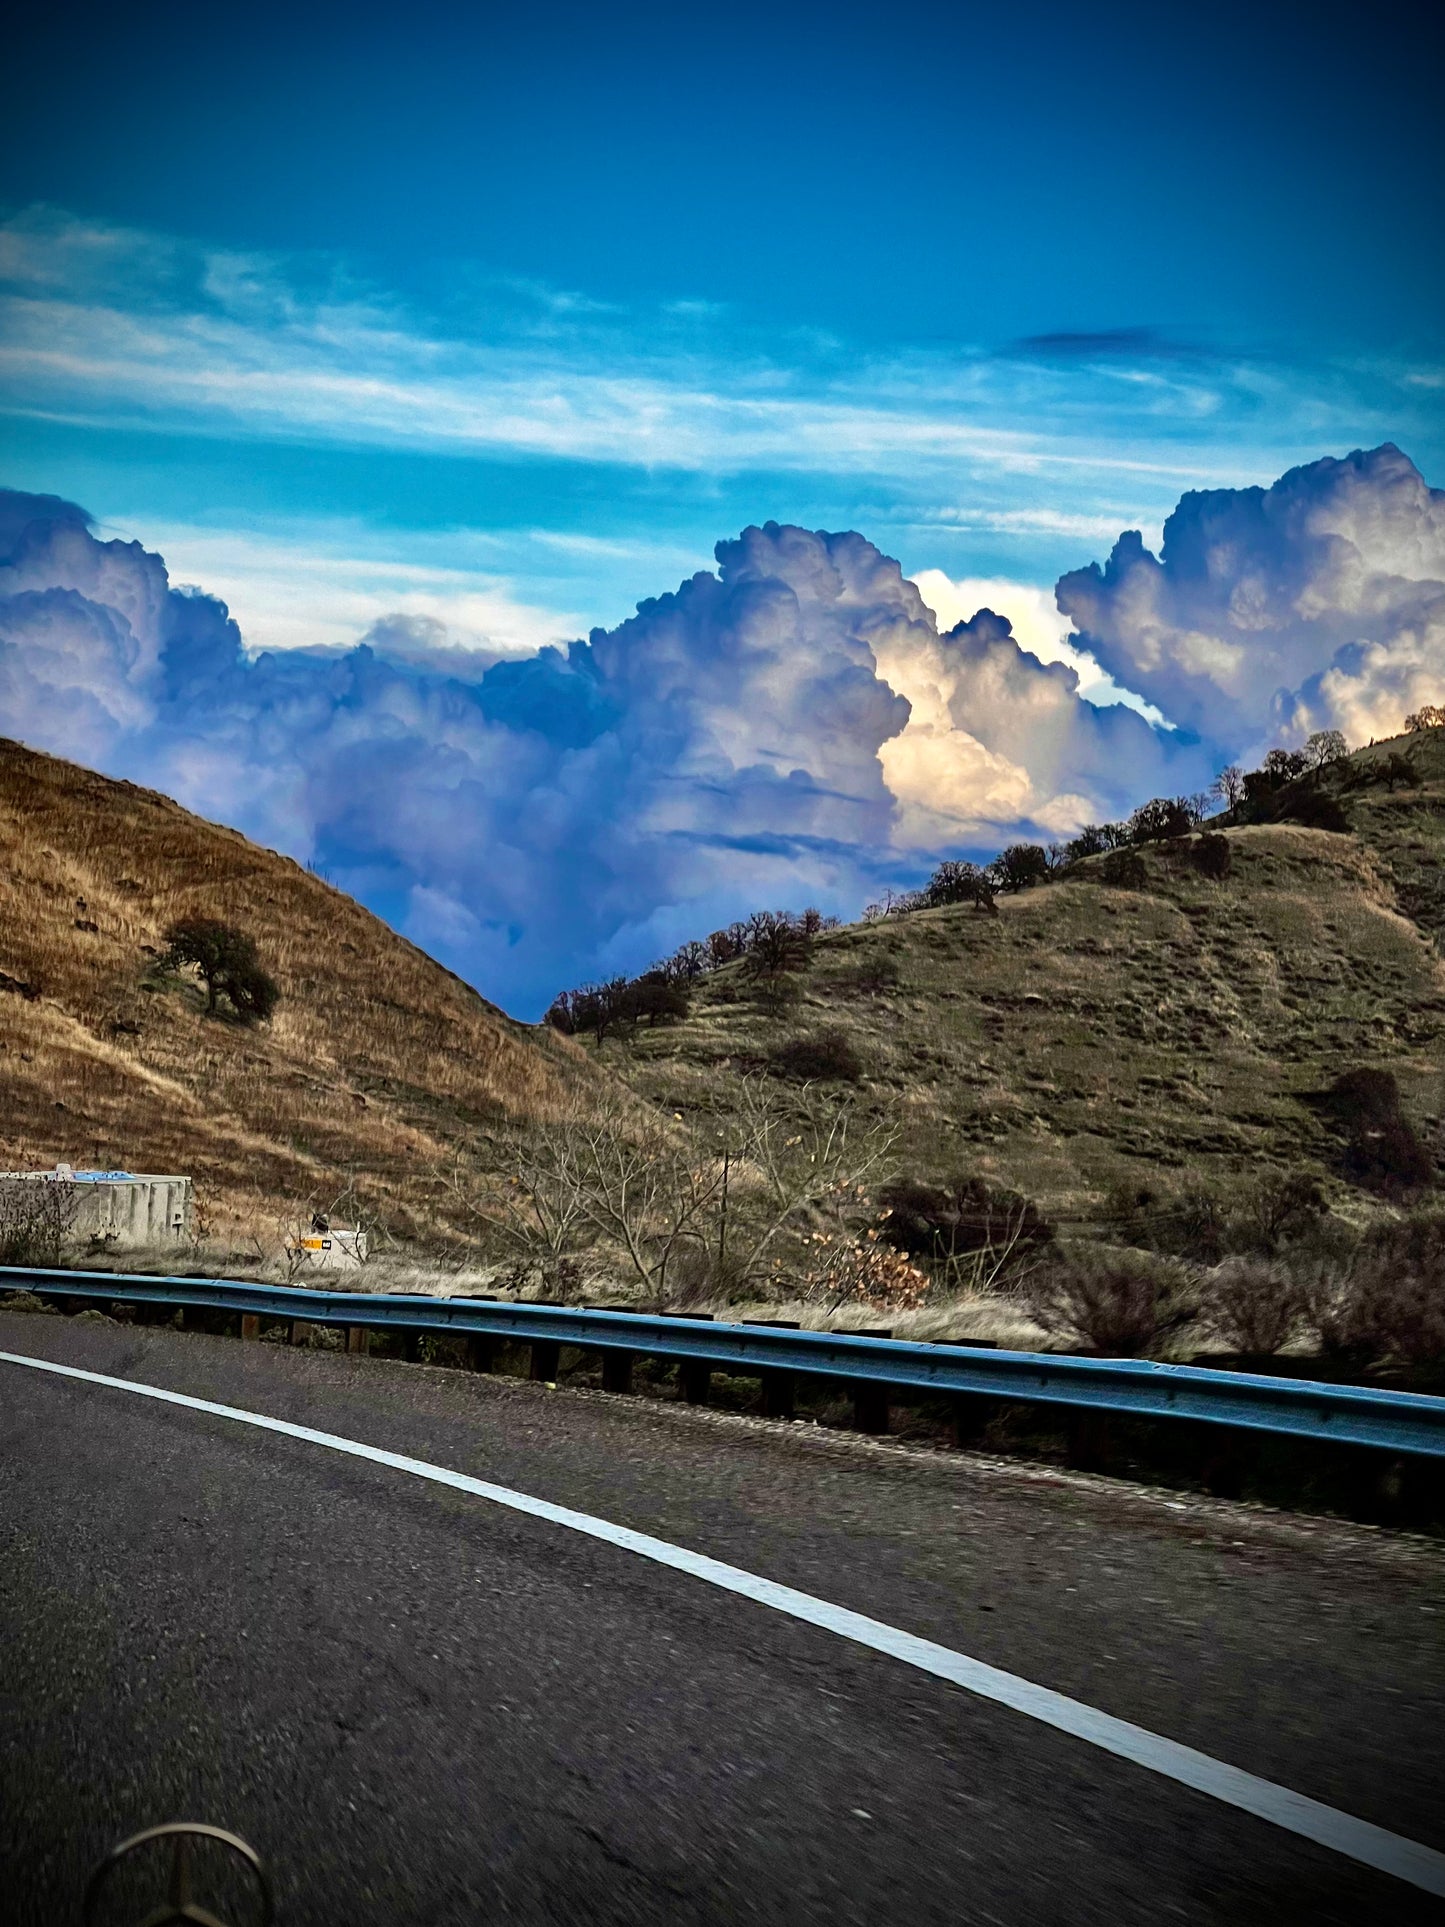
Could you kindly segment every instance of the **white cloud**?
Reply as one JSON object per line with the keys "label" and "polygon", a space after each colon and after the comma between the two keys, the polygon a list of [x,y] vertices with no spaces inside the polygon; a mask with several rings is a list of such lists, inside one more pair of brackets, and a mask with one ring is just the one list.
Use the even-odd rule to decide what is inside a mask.
{"label": "white cloud", "polygon": [[[67,419],[451,452],[501,453],[719,474],[758,469],[886,478],[903,493],[975,495],[974,504],[952,511],[958,526],[1025,534],[1097,533],[1105,503],[1078,499],[1126,483],[1134,515],[1150,521],[1183,481],[1236,481],[1248,466],[1223,406],[1201,417],[1195,387],[1162,376],[1133,395],[1116,373],[984,353],[869,356],[793,333],[782,342],[750,339],[735,317],[673,302],[639,318],[572,294],[494,285],[464,326],[440,326],[347,274],[341,262],[270,260],[31,211],[0,231],[0,385],[15,409]],[[1072,501],[1041,503],[1037,484],[1045,475],[1067,485]],[[1224,370],[1219,380],[1236,399],[1250,392],[1249,370]],[[1319,435],[1330,412],[1315,386],[1309,432]],[[1275,413],[1288,439],[1295,402],[1277,395]]]}
{"label": "white cloud", "polygon": [[[1126,799],[1128,786],[1169,754],[1139,717],[1080,702],[1074,670],[1021,652],[1001,620],[981,617],[942,636],[915,586],[865,538],[767,524],[717,546],[717,573],[701,571],[587,642],[508,657],[457,648],[430,608],[397,612],[398,578],[383,581],[365,649],[247,654],[219,602],[170,589],[162,561],[133,543],[96,541],[73,510],[50,499],[0,495],[0,695],[9,732],[158,786],[298,858],[319,857],[333,875],[499,999],[535,1011],[547,991],[600,965],[636,968],[650,960],[638,946],[767,901],[815,901],[850,914],[896,867],[1007,829],[1063,830]],[[331,591],[326,558],[311,573],[297,562],[289,584],[311,606]],[[469,604],[426,587],[449,616]],[[264,547],[257,566],[278,580],[275,553]]]}
{"label": "white cloud", "polygon": [[[198,584],[227,603],[252,650],[348,646],[377,625],[399,616],[430,630],[434,646],[498,655],[525,654],[584,632],[587,624],[577,612],[535,607],[519,597],[509,577],[467,562],[478,541],[465,535],[409,536],[383,549],[365,530],[293,522],[285,540],[271,533],[164,522],[146,531],[164,554],[174,582]],[[439,558],[449,552],[456,558],[450,565]],[[487,543],[495,558],[499,542]]]}
{"label": "white cloud", "polygon": [[1017,643],[1043,663],[1063,662],[1077,674],[1079,696],[1097,706],[1125,703],[1159,726],[1168,720],[1153,706],[1130,690],[1120,688],[1087,652],[1071,645],[1072,623],[1058,610],[1053,591],[1005,578],[951,578],[939,569],[922,570],[913,579],[942,628],[953,628],[986,608],[1007,619]]}
{"label": "white cloud", "polygon": [[1078,632],[1078,643],[1121,683],[1139,691],[1182,726],[1243,747],[1260,747],[1281,731],[1296,735],[1310,727],[1341,727],[1351,739],[1397,732],[1408,709],[1445,689],[1445,491],[1431,489],[1409,459],[1389,443],[1339,459],[1326,458],[1291,471],[1269,488],[1188,493],[1166,523],[1162,553],[1157,559],[1136,535],[1121,535],[1106,565],[1071,571],[1058,583],[1057,598]]}
{"label": "white cloud", "polygon": [[[1067,639],[1039,589],[1006,581],[923,576],[930,597],[867,539],[770,523],[717,545],[717,571],[700,570],[587,641],[540,649],[521,623],[542,618],[482,565],[490,538],[458,539],[455,563],[371,555],[374,587],[343,607],[342,629],[366,622],[368,648],[248,651],[219,602],[171,588],[161,559],[135,543],[98,541],[71,505],[0,490],[0,729],[160,788],[300,858],[318,857],[333,876],[504,1003],[534,1013],[558,985],[596,970],[645,966],[659,942],[773,901],[853,912],[881,879],[906,880],[941,855],[1066,834],[1084,821],[1116,817],[1149,795],[1199,789],[1222,761],[1279,732],[1333,725],[1378,735],[1445,684],[1445,498],[1389,447],[1286,475],[1273,489],[1186,496],[1170,522],[1163,561],[1123,538],[1107,566],[1064,577],[1059,602],[1088,628]],[[358,573],[344,543],[312,565],[180,533],[191,560],[233,570],[235,594],[282,580],[319,621],[339,556],[347,580]],[[1128,705],[1083,699],[1084,650],[1195,730],[1160,731]],[[520,648],[496,650],[507,623]]]}

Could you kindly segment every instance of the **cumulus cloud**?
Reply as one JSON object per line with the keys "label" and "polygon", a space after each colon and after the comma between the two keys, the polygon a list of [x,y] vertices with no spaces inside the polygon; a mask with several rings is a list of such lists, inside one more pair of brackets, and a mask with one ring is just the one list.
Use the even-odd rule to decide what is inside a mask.
{"label": "cumulus cloud", "polygon": [[[559,985],[605,971],[638,969],[679,941],[761,905],[811,901],[849,915],[884,881],[908,882],[943,854],[986,854],[1016,837],[1048,838],[1124,812],[1150,794],[1200,788],[1221,759],[1284,731],[1340,722],[1356,735],[1378,733],[1442,690],[1442,502],[1396,449],[1297,470],[1273,488],[1185,497],[1158,560],[1125,535],[1107,564],[1062,578],[1058,608],[1077,625],[1066,637],[1027,596],[979,608],[944,626],[984,585],[965,585],[952,605],[930,579],[933,602],[866,538],[766,523],[716,547],[717,570],[698,572],[615,627],[522,655],[463,647],[434,617],[404,609],[374,620],[354,646],[250,652],[220,599],[172,586],[162,559],[133,542],[99,540],[82,510],[54,498],[0,493],[0,730],[157,788],[302,860],[308,859],[505,1005],[533,1016]],[[1089,702],[1105,671],[1182,727],[1158,728],[1129,704]]]}
{"label": "cumulus cloud", "polygon": [[1098,707],[1122,702],[1139,709],[1152,722],[1164,724],[1162,715],[1128,690],[1119,688],[1092,657],[1076,647],[1069,619],[1060,611],[1053,593],[1041,587],[1004,578],[951,578],[940,569],[927,569],[913,577],[926,603],[943,627],[951,627],[985,608],[1006,618],[1016,643],[1044,663],[1063,662],[1077,672],[1079,694]]}
{"label": "cumulus cloud", "polygon": [[1296,468],[1269,487],[1188,493],[1165,524],[1162,552],[1156,559],[1137,533],[1122,533],[1103,569],[1096,564],[1063,576],[1057,587],[1058,607],[1075,625],[1074,645],[1090,653],[1117,682],[1142,693],[1170,719],[1217,742],[1248,746],[1322,727],[1341,727],[1352,741],[1394,732],[1421,701],[1438,700],[1445,683],[1445,491],[1431,489],[1400,449],[1389,444]]}
{"label": "cumulus cloud", "polygon": [[887,779],[902,808],[899,840],[925,850],[965,835],[980,842],[1010,825],[1014,833],[1054,837],[1068,834],[1087,821],[1119,815],[1142,795],[1163,788],[1195,788],[1203,779],[1208,760],[1195,743],[1172,741],[1127,707],[1099,708],[1081,698],[1079,672],[1066,661],[1044,662],[1017,644],[1008,619],[986,607],[941,635],[922,628],[879,636],[874,645],[881,672],[914,706],[907,728],[879,751]]}
{"label": "cumulus cloud", "polygon": [[762,903],[812,901],[852,914],[865,895],[945,850],[993,845],[1022,826],[1056,830],[1130,800],[1129,786],[1174,753],[1140,718],[1081,702],[1074,670],[1021,651],[1005,619],[984,611],[943,634],[915,585],[865,538],[767,524],[718,545],[716,572],[699,572],[615,628],[520,658],[459,649],[416,616],[394,615],[351,648],[248,653],[222,601],[170,586],[163,560],[134,543],[98,540],[81,510],[45,497],[0,497],[0,727],[23,739],[154,785],[270,844],[312,861],[503,1002],[533,1013],[558,984],[601,970],[638,967],[677,941]]}

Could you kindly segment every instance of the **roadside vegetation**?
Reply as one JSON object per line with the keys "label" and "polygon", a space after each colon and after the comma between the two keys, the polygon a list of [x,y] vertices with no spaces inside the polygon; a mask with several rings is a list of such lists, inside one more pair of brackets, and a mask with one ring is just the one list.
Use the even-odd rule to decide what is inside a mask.
{"label": "roadside vegetation", "polygon": [[[1350,755],[1327,736],[1250,772],[1222,771],[1213,797],[1154,799],[1123,824],[1088,826],[1066,845],[1011,845],[986,865],[955,858],[844,927],[814,911],[762,913],[682,948],[648,973],[563,994],[541,1028],[515,1027],[317,878],[140,792],[8,750],[11,893],[26,925],[0,961],[0,1068],[18,1093],[8,1162],[123,1162],[194,1171],[200,1208],[196,1264],[289,1278],[298,1232],[320,1215],[367,1230],[372,1258],[342,1281],[363,1289],[475,1291],[762,1317],[1151,1357],[1320,1355],[1340,1370],[1433,1369],[1442,1349],[1445,1011],[1445,728],[1427,713],[1412,736]],[[20,835],[18,783],[35,776],[46,847]],[[276,994],[242,987],[253,966]]]}

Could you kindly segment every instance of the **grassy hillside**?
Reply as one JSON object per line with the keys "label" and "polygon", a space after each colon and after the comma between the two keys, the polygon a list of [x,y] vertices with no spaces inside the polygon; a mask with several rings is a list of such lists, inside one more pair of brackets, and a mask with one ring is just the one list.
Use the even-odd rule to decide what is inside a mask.
{"label": "grassy hillside", "polygon": [[[1402,912],[1418,924],[1445,956],[1445,730],[1436,728],[1368,747],[1326,775],[1326,787],[1339,797],[1359,841],[1374,854]],[[1376,781],[1365,782],[1401,753],[1421,778],[1417,785],[1390,788]]]}
{"label": "grassy hillside", "polygon": [[[1022,1190],[1065,1224],[1089,1220],[1116,1188],[1200,1182],[1226,1188],[1271,1171],[1304,1170],[1324,1179],[1337,1206],[1358,1217],[1377,1207],[1338,1176],[1339,1144],[1308,1098],[1350,1067],[1383,1066],[1397,1075],[1407,1117],[1439,1149],[1445,1056],[1445,774],[1445,731],[1409,743],[1424,780],[1415,789],[1353,788],[1346,793],[1349,835],[1285,824],[1230,828],[1231,875],[1210,882],[1159,845],[1144,850],[1144,888],[1106,888],[1094,858],[1062,880],[1000,900],[997,919],[960,905],[844,928],[818,939],[794,1004],[771,1014],[736,964],[700,982],[687,1020],[605,1045],[602,1055],[650,1099],[689,1116],[727,1107],[730,1080],[767,1066],[779,1043],[801,1034],[842,1033],[861,1058],[863,1102],[903,1122],[905,1163],[920,1175],[973,1172]],[[1339,784],[1402,748],[1399,742],[1362,753],[1330,780]]]}
{"label": "grassy hillside", "polygon": [[[399,1237],[437,1247],[458,1229],[435,1174],[461,1145],[504,1173],[513,1132],[604,1094],[615,1072],[641,1096],[697,1125],[736,1111],[740,1075],[775,1071],[788,1040],[838,1033],[858,1057],[857,1095],[865,1111],[901,1127],[903,1168],[924,1178],[973,1173],[1025,1192],[1060,1226],[1095,1223],[1113,1192],[1203,1183],[1223,1192],[1274,1170],[1315,1174],[1344,1214],[1362,1220],[1385,1208],[1342,1176],[1339,1140],[1311,1098],[1346,1069],[1387,1068],[1397,1076],[1408,1118],[1439,1156],[1445,1076],[1445,731],[1364,751],[1325,777],[1351,822],[1346,834],[1286,822],[1229,827],[1230,875],[1210,882],[1164,844],[1144,849],[1142,887],[1109,888],[1092,858],[1061,880],[1000,900],[997,918],[960,905],[827,932],[779,1005],[734,964],[699,982],[686,1020],[609,1039],[600,1052],[515,1023],[323,880],[154,794],[0,742],[0,1164],[90,1163],[193,1172],[222,1247],[270,1244],[311,1200],[328,1202],[347,1186]],[[283,995],[273,1022],[252,1027],[207,1014],[200,984],[157,968],[166,926],[190,912],[222,917],[252,934]],[[1406,749],[1420,781],[1389,788],[1368,779]]]}
{"label": "grassy hillside", "polygon": [[[329,1200],[354,1179],[365,1205],[405,1236],[445,1229],[427,1173],[480,1131],[551,1115],[593,1076],[576,1050],[549,1032],[516,1024],[354,902],[293,862],[188,813],[167,798],[0,740],[0,1165],[70,1163],[192,1173],[222,1239],[275,1238],[278,1226],[311,1198]],[[199,984],[155,971],[166,925],[187,912],[219,917],[251,933],[283,995],[273,1022],[249,1028],[206,1013]]]}

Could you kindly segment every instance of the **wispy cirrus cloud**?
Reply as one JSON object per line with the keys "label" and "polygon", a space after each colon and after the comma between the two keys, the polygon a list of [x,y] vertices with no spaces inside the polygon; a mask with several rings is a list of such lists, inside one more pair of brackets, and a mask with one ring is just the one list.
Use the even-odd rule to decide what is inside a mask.
{"label": "wispy cirrus cloud", "polygon": [[1092,527],[1125,485],[1132,509],[1165,508],[1183,482],[1223,484],[1242,479],[1238,430],[1274,382],[1268,438],[1285,451],[1307,416],[1314,446],[1333,410],[1358,438],[1361,414],[1389,404],[1388,430],[1399,434],[1404,375],[1376,374],[1373,399],[1337,369],[1291,401],[1278,371],[1176,347],[1147,330],[1036,338],[1000,352],[960,349],[866,354],[817,338],[764,341],[709,305],[678,300],[645,315],[512,281],[491,282],[442,314],[418,315],[332,259],[282,260],[218,250],[41,212],[12,221],[0,237],[0,397],[9,408],[75,420],[154,424],[253,435],[722,474],[746,470],[892,479],[905,498],[988,489],[988,500],[960,503],[959,514],[993,512],[1026,532],[1037,478],[1064,475],[1072,492],[1110,498],[1071,509]]}

